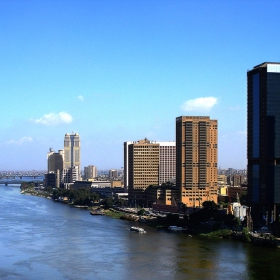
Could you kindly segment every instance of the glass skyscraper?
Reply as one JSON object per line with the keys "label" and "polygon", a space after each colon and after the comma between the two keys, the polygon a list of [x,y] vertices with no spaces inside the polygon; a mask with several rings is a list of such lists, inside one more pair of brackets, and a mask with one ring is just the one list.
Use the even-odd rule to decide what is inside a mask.
{"label": "glass skyscraper", "polygon": [[267,225],[279,218],[280,192],[280,63],[273,63],[267,62],[256,66],[251,70],[247,72],[247,99],[248,103],[247,118],[247,138],[248,178],[248,200],[251,207],[252,217],[255,225]]}

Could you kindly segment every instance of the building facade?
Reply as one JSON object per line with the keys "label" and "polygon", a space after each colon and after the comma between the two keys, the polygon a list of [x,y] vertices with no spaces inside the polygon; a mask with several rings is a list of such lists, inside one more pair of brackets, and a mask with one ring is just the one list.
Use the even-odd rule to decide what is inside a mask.
{"label": "building facade", "polygon": [[171,142],[158,142],[160,146],[160,154],[159,175],[159,185],[163,185],[162,184],[167,182],[171,182],[175,183],[176,175],[176,144],[173,140],[173,142],[169,141]]}
{"label": "building facade", "polygon": [[117,179],[118,177],[118,171],[115,169],[110,169],[108,173],[109,180],[110,179]]}
{"label": "building facade", "polygon": [[145,200],[145,196],[144,192],[146,188],[150,185],[159,185],[159,150],[160,152],[159,144],[152,142],[145,138],[144,140],[140,140],[129,145],[128,146],[127,156],[128,164],[127,168],[128,174],[127,183],[129,198],[131,201],[134,200],[141,204]]}
{"label": "building facade", "polygon": [[280,192],[280,63],[263,63],[256,66],[251,70],[247,72],[247,131],[248,184],[248,197],[254,223],[267,224],[275,220],[279,216]]}
{"label": "building facade", "polygon": [[89,166],[84,167],[84,180],[94,179],[97,178],[97,167],[93,165],[89,165]]}
{"label": "building facade", "polygon": [[[57,151],[59,152],[54,152],[50,147],[50,150],[48,154],[47,155],[47,159],[48,173],[46,174],[52,174],[47,178],[52,178],[50,179],[46,180],[45,183],[48,186],[50,186],[58,188],[60,187],[61,176],[62,176],[63,165],[64,151],[62,150]],[[54,178],[55,175],[55,181],[53,178]],[[54,180],[54,184],[52,181]],[[51,181],[52,183],[52,184],[50,183]]]}
{"label": "building facade", "polygon": [[135,200],[139,203],[147,204],[147,195],[145,191],[149,185],[158,186],[166,182],[169,182],[175,180],[176,172],[176,149],[175,142],[161,142],[151,141],[145,138],[145,139],[137,141],[124,143],[124,186],[128,191],[130,201]]}
{"label": "building facade", "polygon": [[189,207],[201,207],[201,204],[205,201],[211,201],[218,202],[217,169],[217,150],[218,140],[217,135],[218,133],[217,120],[212,120],[206,116],[182,116],[176,118],[176,186],[180,189],[181,202],[185,204]]}
{"label": "building facade", "polygon": [[61,183],[65,184],[64,185],[64,188],[69,188],[69,184],[75,183],[74,182],[79,180],[80,177],[79,174],[78,166],[73,166],[69,168],[65,168],[62,170]]}
{"label": "building facade", "polygon": [[81,169],[80,168],[80,137],[78,133],[69,134],[67,133],[64,138],[64,169],[67,169],[76,166],[78,167],[78,173],[80,174]]}

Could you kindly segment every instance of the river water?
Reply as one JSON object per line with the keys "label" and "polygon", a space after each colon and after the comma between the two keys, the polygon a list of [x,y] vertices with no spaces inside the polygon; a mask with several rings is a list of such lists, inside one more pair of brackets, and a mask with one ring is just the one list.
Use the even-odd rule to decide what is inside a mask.
{"label": "river water", "polygon": [[280,249],[265,248],[230,240],[202,238],[181,233],[172,233],[152,228],[141,224],[146,230],[146,235],[129,231],[130,225],[140,225],[136,222],[129,222],[104,216],[91,216],[87,210],[77,209],[48,199],[20,194],[19,186],[8,186],[0,185],[0,279],[107,279],[125,280],[130,279],[255,279],[280,279]]}

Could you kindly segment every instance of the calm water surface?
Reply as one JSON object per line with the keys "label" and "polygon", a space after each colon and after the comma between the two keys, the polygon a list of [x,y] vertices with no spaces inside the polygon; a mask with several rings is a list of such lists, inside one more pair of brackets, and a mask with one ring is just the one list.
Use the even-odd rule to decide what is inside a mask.
{"label": "calm water surface", "polygon": [[137,224],[103,216],[91,216],[87,210],[78,209],[47,199],[20,194],[19,187],[0,185],[0,279],[135,279],[276,279],[280,278],[280,250],[258,247],[229,240],[211,239],[191,237],[187,234],[159,231],[141,224],[146,230],[147,234],[140,234],[129,231],[129,226]]}

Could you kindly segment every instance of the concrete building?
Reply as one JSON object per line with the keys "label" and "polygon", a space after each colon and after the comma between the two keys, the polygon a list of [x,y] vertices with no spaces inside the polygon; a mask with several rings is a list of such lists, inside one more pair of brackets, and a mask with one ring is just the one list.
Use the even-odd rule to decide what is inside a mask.
{"label": "concrete building", "polygon": [[68,188],[70,183],[71,184],[74,183],[74,182],[79,180],[80,177],[78,172],[79,170],[77,166],[73,166],[69,168],[64,168],[62,172],[61,181],[61,183],[63,183],[65,188]]}
{"label": "concrete building", "polygon": [[56,182],[57,182],[56,178],[56,174],[53,172],[48,172],[50,173],[46,173],[45,176],[45,187],[48,187],[57,188]]}
{"label": "concrete building", "polygon": [[237,201],[239,197],[240,198],[243,194],[246,195],[247,193],[247,187],[235,186],[231,186],[227,188],[227,192],[229,201],[232,202]]}
{"label": "concrete building", "polygon": [[256,66],[251,70],[247,72],[247,105],[248,109],[247,114],[247,138],[248,178],[248,197],[251,208],[254,223],[262,224],[277,220],[280,213],[280,63],[270,62],[266,62]]}
{"label": "concrete building", "polygon": [[117,179],[118,177],[118,171],[115,169],[110,169],[109,172],[108,177],[109,175],[109,179]]}
{"label": "concrete building", "polygon": [[159,144],[152,142],[145,138],[144,140],[140,140],[131,144],[127,146],[128,150],[126,155],[128,164],[127,168],[128,174],[126,174],[127,178],[126,183],[127,181],[128,192],[130,200],[136,200],[138,204],[142,204],[145,199],[144,190],[150,185],[159,185],[159,158],[160,152]]}
{"label": "concrete building", "polygon": [[[121,185],[120,181],[77,181],[73,183],[73,189],[84,188],[90,188],[91,192],[93,192],[99,194],[101,198],[108,197],[116,197],[124,195],[124,190],[123,186]],[[126,194],[125,194],[126,197],[128,195]]]}
{"label": "concrete building", "polygon": [[124,142],[124,186],[128,191],[130,200],[135,200],[140,204],[146,203],[147,197],[145,193],[146,188],[151,185],[158,186],[175,178],[176,174],[176,149],[175,142],[161,142],[151,141],[145,138],[145,139],[133,142]]}
{"label": "concrete building", "polygon": [[179,197],[179,192],[178,188],[175,187],[177,186],[150,186],[145,190],[146,198],[146,207],[152,207],[153,204],[160,204],[177,206],[178,209],[178,204],[180,196]]}
{"label": "concrete building", "polygon": [[206,116],[182,116],[176,118],[176,186],[180,189],[181,201],[189,207],[200,207],[203,202],[208,200],[218,202],[217,169],[217,148],[218,140],[217,135],[218,133],[217,120],[212,120]]}
{"label": "concrete building", "polygon": [[89,180],[97,178],[98,175],[97,174],[98,171],[96,166],[92,165],[87,165],[89,166],[84,167],[84,180]]}
{"label": "concrete building", "polygon": [[80,165],[80,137],[78,133],[69,134],[67,133],[64,138],[64,169],[67,169],[77,166],[78,170],[78,174],[80,174],[81,170]]}
{"label": "concrete building", "polygon": [[243,177],[245,176],[240,174],[236,174],[232,176],[232,186],[242,186],[240,185],[244,184],[245,177]]}
{"label": "concrete building", "polygon": [[159,175],[159,185],[162,185],[163,183],[175,181],[176,177],[176,144],[173,140],[168,142],[157,142],[160,146],[160,154]]}
{"label": "concrete building", "polygon": [[222,174],[220,175],[218,175],[218,184],[224,185],[227,184],[227,176]]}
{"label": "concrete building", "polygon": [[[63,168],[63,164],[64,152],[63,150],[59,150],[58,152],[54,152],[50,147],[50,150],[48,154],[47,155],[47,159],[48,173],[46,174],[51,174],[51,175],[46,177],[46,178],[50,178],[45,181],[45,184],[49,184],[46,186],[50,186],[58,188],[60,187],[61,176]],[[50,183],[54,181],[52,180],[56,180],[53,182],[55,183]],[[54,178],[53,176],[55,176],[55,179]]]}

